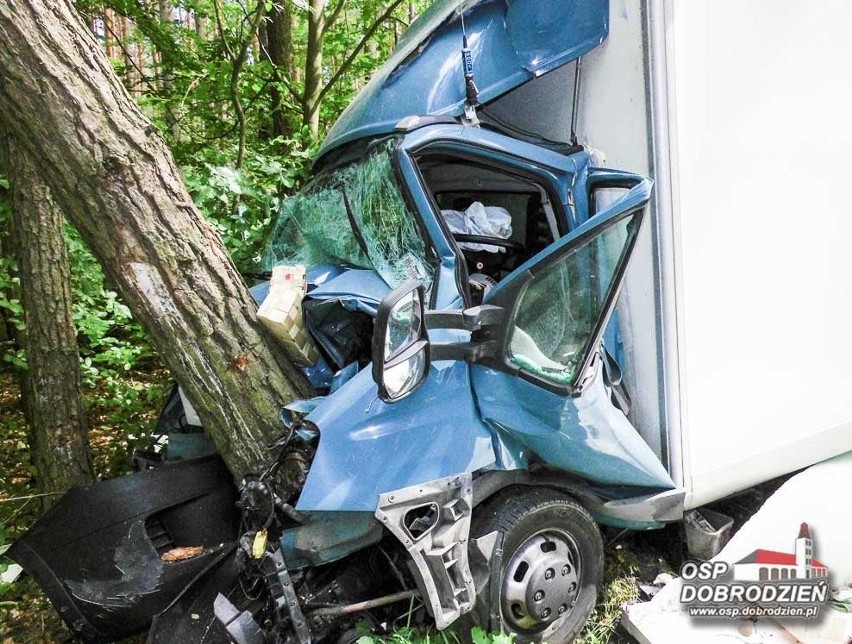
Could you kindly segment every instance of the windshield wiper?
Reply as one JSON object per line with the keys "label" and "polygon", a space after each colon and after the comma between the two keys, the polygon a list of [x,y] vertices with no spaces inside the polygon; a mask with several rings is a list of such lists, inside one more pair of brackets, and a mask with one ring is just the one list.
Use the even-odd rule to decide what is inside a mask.
{"label": "windshield wiper", "polygon": [[344,204],[349,223],[358,244],[364,254],[365,258],[370,258],[364,238],[356,221],[345,188],[341,186],[341,192],[343,196]]}

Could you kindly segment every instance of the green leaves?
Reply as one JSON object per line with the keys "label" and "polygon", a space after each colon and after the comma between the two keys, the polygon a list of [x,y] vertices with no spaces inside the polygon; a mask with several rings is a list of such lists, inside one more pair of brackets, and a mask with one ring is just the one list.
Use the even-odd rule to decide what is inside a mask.
{"label": "green leaves", "polygon": [[474,627],[471,632],[471,638],[474,644],[513,644],[514,640],[514,636],[503,633],[489,633],[478,627]]}
{"label": "green leaves", "polygon": [[208,158],[183,167],[184,179],[193,200],[208,220],[214,224],[238,268],[247,272],[259,270],[259,253],[278,211],[282,194],[290,191],[304,181],[308,171],[308,152],[302,149],[295,154],[280,156],[273,151],[275,146],[269,145],[260,150],[249,150],[243,168],[237,169],[221,160],[220,154],[210,153]]}

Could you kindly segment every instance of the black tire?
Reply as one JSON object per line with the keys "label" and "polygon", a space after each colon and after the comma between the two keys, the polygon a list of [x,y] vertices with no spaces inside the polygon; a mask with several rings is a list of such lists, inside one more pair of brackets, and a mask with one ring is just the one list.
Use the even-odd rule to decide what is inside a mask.
{"label": "black tire", "polygon": [[[518,644],[545,642],[556,644],[571,642],[581,631],[595,606],[603,572],[603,546],[599,528],[588,512],[569,496],[554,490],[539,488],[515,488],[503,491],[474,511],[471,537],[478,538],[498,530],[503,536],[502,560],[499,578],[500,617],[504,630],[514,634]],[[475,609],[471,616],[473,622],[487,629],[491,612],[492,585],[488,584],[478,593]]]}

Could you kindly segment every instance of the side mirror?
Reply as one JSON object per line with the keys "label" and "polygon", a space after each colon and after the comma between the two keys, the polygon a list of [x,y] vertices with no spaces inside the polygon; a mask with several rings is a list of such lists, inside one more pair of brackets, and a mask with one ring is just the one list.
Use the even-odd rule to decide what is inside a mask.
{"label": "side mirror", "polygon": [[380,399],[389,403],[403,399],[417,389],[428,373],[430,364],[430,345],[425,324],[424,289],[415,281],[410,281],[391,292],[383,300],[378,309],[372,344],[373,377],[378,386]]}

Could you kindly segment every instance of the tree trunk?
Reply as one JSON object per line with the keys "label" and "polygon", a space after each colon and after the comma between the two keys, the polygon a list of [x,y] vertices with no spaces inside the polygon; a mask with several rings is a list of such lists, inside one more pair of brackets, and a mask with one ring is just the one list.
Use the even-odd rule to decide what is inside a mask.
{"label": "tree trunk", "polygon": [[[160,55],[160,89],[163,100],[165,122],[173,142],[180,140],[179,116],[176,112],[179,108],[179,104],[174,104],[172,100],[174,95],[174,66],[172,60]],[[162,24],[170,24],[172,20],[172,3],[168,0],[158,0],[158,9],[159,19]]]}
{"label": "tree trunk", "polygon": [[196,12],[194,15],[195,32],[199,39],[203,40],[207,40],[207,18],[203,16]]}
{"label": "tree trunk", "polygon": [[[292,11],[290,1],[286,1],[274,4],[268,15],[268,20],[265,26],[265,34],[266,38],[265,49],[266,56],[275,69],[276,77],[292,84],[293,80],[292,35]],[[283,94],[279,86],[273,84],[270,90],[270,97],[272,105],[271,122],[271,131],[272,137],[290,137],[292,133],[283,102]]]}
{"label": "tree trunk", "polygon": [[115,12],[110,8],[105,9],[103,18],[104,20],[105,51],[107,56],[111,59],[116,59],[117,57],[116,39],[115,35],[118,31],[116,24],[116,17]]}
{"label": "tree trunk", "polygon": [[308,38],[304,88],[303,111],[303,123],[308,126],[311,134],[316,138],[319,132],[320,111],[323,82],[323,41],[325,33],[325,17],[324,10],[325,0],[310,0],[308,14]]}
{"label": "tree trunk", "polygon": [[[63,233],[64,218],[53,203],[49,190],[39,176],[34,159],[11,140],[8,144],[10,177],[12,184],[12,225],[21,281],[21,297],[25,315],[26,328],[23,334],[27,361],[23,398],[30,429],[30,446],[37,484],[42,493],[64,492],[74,485],[91,482],[94,478],[88,440],[76,332],[72,317],[69,261]],[[46,507],[54,497],[46,497]]]}
{"label": "tree trunk", "polygon": [[309,383],[257,321],[255,304],[216,233],[193,205],[164,140],[131,99],[68,0],[28,0],[0,5],[0,121],[27,152],[39,159],[41,172],[61,210],[72,220],[139,321],[148,330],[158,351],[184,388],[219,451],[237,478],[269,461],[267,442],[280,434],[279,413],[284,402],[312,393]]}

